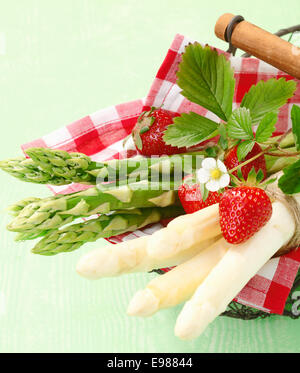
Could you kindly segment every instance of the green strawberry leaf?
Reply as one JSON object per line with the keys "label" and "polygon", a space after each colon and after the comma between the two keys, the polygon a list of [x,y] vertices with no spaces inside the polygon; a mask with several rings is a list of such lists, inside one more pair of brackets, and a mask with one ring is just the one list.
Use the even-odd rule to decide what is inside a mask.
{"label": "green strawberry leaf", "polygon": [[229,61],[222,55],[218,55],[217,51],[207,46],[203,47],[198,43],[190,44],[186,47],[182,57],[177,74],[177,84],[182,89],[181,94],[189,100],[203,107],[217,115],[222,120],[227,121],[231,114],[235,83],[234,74]]}
{"label": "green strawberry leaf", "polygon": [[294,136],[295,141],[295,145],[298,152],[300,149],[300,107],[296,105],[293,105],[291,112],[292,127],[292,131]]}
{"label": "green strawberry leaf", "polygon": [[256,133],[255,138],[258,143],[263,143],[268,140],[268,139],[272,134],[275,130],[275,125],[277,121],[278,117],[277,113],[271,112],[263,116],[263,117],[258,126]]}
{"label": "green strawberry leaf", "polygon": [[237,156],[239,161],[241,162],[248,154],[253,149],[255,142],[256,141],[251,140],[247,140],[242,142],[238,145],[237,152]]}
{"label": "green strawberry leaf", "polygon": [[287,81],[283,78],[277,79],[273,78],[266,81],[260,81],[255,85],[253,85],[250,89],[244,96],[242,101],[241,106],[250,109],[252,119],[254,124],[261,120],[267,113],[272,112],[277,113],[280,107],[284,105],[290,97],[292,97],[295,91],[296,87],[295,81],[291,80]]}
{"label": "green strawberry leaf", "polygon": [[299,193],[300,191],[300,159],[291,165],[283,169],[283,174],[278,181],[278,185],[281,190],[286,194],[292,194]]}
{"label": "green strawberry leaf", "polygon": [[250,140],[254,139],[254,135],[252,129],[252,120],[249,109],[244,108],[238,108],[233,111],[231,115],[227,124],[227,132],[230,137],[234,139]]}
{"label": "green strawberry leaf", "polygon": [[193,112],[188,113],[190,114],[183,113],[180,117],[175,117],[173,121],[174,123],[169,125],[164,133],[164,137],[163,138],[166,144],[179,147],[185,147],[192,146],[198,144],[203,141],[212,138],[218,134],[218,124],[211,120]]}

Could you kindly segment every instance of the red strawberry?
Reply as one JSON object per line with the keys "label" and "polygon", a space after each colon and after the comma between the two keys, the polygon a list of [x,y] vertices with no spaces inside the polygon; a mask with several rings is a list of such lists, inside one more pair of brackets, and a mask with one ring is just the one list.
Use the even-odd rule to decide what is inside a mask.
{"label": "red strawberry", "polygon": [[164,132],[168,126],[173,123],[173,118],[180,116],[180,114],[162,109],[160,108],[156,109],[152,108],[149,112],[143,112],[140,116],[134,129],[133,130],[133,138],[137,149],[141,154],[146,156],[159,155],[169,155],[181,153],[186,151],[186,148],[180,148],[171,146],[166,144],[163,139]]}
{"label": "red strawberry", "polygon": [[238,244],[247,240],[262,228],[268,221],[271,217],[272,213],[272,205],[270,200],[265,191],[261,188],[245,186],[240,186],[225,191],[221,197],[219,205],[220,224],[223,235],[227,242],[234,244]]}
{"label": "red strawberry", "polygon": [[[224,163],[228,170],[237,167],[241,163],[250,159],[258,154],[263,150],[256,142],[253,148],[247,155],[243,161],[241,162],[238,161],[237,152],[237,146],[236,146],[229,150],[225,156]],[[264,174],[264,180],[267,176],[267,172],[265,158],[263,154],[261,156],[252,161],[241,168],[242,174],[244,179],[246,180],[249,173],[254,166],[256,173],[261,169]],[[237,177],[237,170],[232,173]]]}
{"label": "red strawberry", "polygon": [[210,192],[206,200],[203,202],[200,189],[200,185],[196,183],[192,184],[184,183],[179,187],[178,191],[178,195],[182,205],[186,213],[190,214],[209,206],[214,204],[219,203],[220,198],[220,194],[217,192]]}

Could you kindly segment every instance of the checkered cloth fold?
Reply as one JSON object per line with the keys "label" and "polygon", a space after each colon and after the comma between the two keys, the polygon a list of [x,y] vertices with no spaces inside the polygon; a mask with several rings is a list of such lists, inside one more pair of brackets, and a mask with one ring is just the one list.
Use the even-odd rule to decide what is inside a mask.
{"label": "checkered cloth fold", "polygon": [[[179,113],[193,111],[205,116],[213,120],[219,120],[216,116],[205,109],[185,99],[180,93],[180,89],[176,84],[176,71],[185,47],[188,43],[194,41],[177,34],[157,74],[146,99],[137,100],[103,109],[96,112],[40,138],[22,146],[23,151],[30,147],[46,147],[65,150],[71,152],[81,152],[87,154],[95,161],[101,161],[109,159],[130,157],[136,155],[137,153],[132,143],[128,142],[125,149],[122,142],[131,132],[139,115],[145,106],[162,106],[166,109],[179,112]],[[280,257],[272,259],[255,275],[235,298],[236,302],[270,313],[283,314],[285,303],[300,265],[300,248]],[[288,80],[295,79],[258,59],[235,57],[219,50],[217,50],[228,58],[235,71],[236,87],[234,98],[234,108],[239,105],[244,95],[254,83],[274,77],[278,78],[283,77]],[[300,104],[300,85],[299,83],[296,93],[292,99],[280,110],[277,131],[282,132],[291,127],[290,114],[291,106],[295,103]],[[109,238],[108,242],[117,243],[152,233],[166,225],[165,221],[137,231]],[[84,189],[89,187],[78,184],[73,184],[68,186],[48,187],[55,193],[70,193]],[[171,270],[168,267],[165,271]]]}

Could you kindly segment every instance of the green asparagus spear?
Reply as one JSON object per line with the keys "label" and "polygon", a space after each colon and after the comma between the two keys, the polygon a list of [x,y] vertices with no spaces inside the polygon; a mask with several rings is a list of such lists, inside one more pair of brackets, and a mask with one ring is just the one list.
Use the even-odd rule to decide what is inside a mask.
{"label": "green asparagus spear", "polygon": [[137,209],[132,213],[125,212],[113,214],[109,216],[103,215],[98,218],[89,220],[85,222],[71,225],[61,230],[54,230],[41,239],[32,250],[33,253],[43,255],[54,255],[59,253],[72,251],[77,249],[85,243],[88,242],[93,242],[101,238],[109,237],[138,229],[166,218],[170,218],[175,217],[184,213],[183,209],[178,206],[170,206],[163,208],[149,208],[137,210]]}
{"label": "green asparagus spear", "polygon": [[[57,228],[53,229],[50,229],[26,231],[17,233],[16,238],[15,236],[15,241],[20,241],[33,240],[47,235],[51,232],[53,232],[57,231]],[[141,215],[143,209],[126,209],[122,210],[118,210],[113,212],[109,214],[110,218],[113,215],[119,214],[134,215]],[[174,205],[176,206],[169,206],[170,211],[178,211],[183,213],[183,211],[180,206]],[[167,211],[168,211],[167,208],[160,208]],[[104,220],[106,215],[102,215]]]}
{"label": "green asparagus spear", "polygon": [[[109,182],[116,183],[111,186],[123,185],[118,181],[127,179],[138,181],[146,179],[150,179],[158,181],[162,179],[158,174],[169,175],[174,178],[174,169],[180,169],[184,165],[185,168],[183,173],[190,173],[194,170],[200,167],[201,156],[203,156],[204,152],[199,152],[182,154],[171,156],[148,158],[141,157],[119,160],[114,160],[103,162],[94,162],[87,156],[81,153],[69,153],[65,151],[46,148],[31,148],[26,151],[31,159],[20,157],[3,161],[0,162],[0,168],[17,178],[24,181],[42,184],[64,185],[74,182],[94,185],[108,181]],[[280,140],[280,147],[288,149],[295,145],[294,138],[292,133],[288,133],[283,140],[281,136],[271,138],[266,142],[265,147]],[[178,179],[181,175],[176,175]],[[188,154],[192,157],[187,158]]]}
{"label": "green asparagus spear", "polygon": [[62,185],[70,183],[71,181],[65,179],[67,178],[52,175],[40,169],[38,165],[31,159],[27,159],[24,157],[19,157],[17,158],[0,161],[0,168],[4,171],[17,178],[24,181],[41,184],[45,184]]}
{"label": "green asparagus spear", "polygon": [[40,198],[32,197],[28,197],[9,206],[8,207],[6,210],[13,216],[18,216],[21,211],[28,205],[34,202],[40,201]]}
{"label": "green asparagus spear", "polygon": [[[32,203],[37,202],[41,200],[40,198],[30,197],[22,200],[8,207],[7,210],[12,216],[17,217],[26,206]],[[33,232],[21,232],[16,235],[15,240],[16,241],[32,240],[42,236],[45,236],[51,230],[37,230]],[[54,198],[55,197],[49,197],[48,200],[50,200]],[[45,198],[44,201],[46,200]]]}
{"label": "green asparagus spear", "polygon": [[87,156],[85,154],[72,152],[72,154],[62,150],[57,150],[45,148],[30,148],[26,150],[27,155],[43,170],[48,173],[55,176],[65,178],[66,180],[70,180],[74,182],[89,182],[94,180],[94,177],[87,172],[88,170],[92,170],[96,168],[100,168],[104,167],[104,164],[98,164],[94,162]]}
{"label": "green asparagus spear", "polygon": [[41,200],[27,205],[19,214],[8,226],[8,230],[19,232],[31,232],[33,233],[37,231],[55,229],[71,222],[75,219],[79,217],[89,216],[95,214],[103,214],[120,209],[154,207],[164,207],[178,203],[178,199],[176,190],[180,184],[168,183],[152,183],[145,180],[140,182],[122,186],[113,189],[103,190],[95,187],[79,192],[67,195],[59,195]]}
{"label": "green asparagus spear", "polygon": [[147,160],[142,157],[122,160],[113,160],[105,162],[93,162],[87,155],[80,153],[71,153],[61,150],[55,150],[47,148],[31,148],[26,150],[26,152],[40,168],[51,174],[73,180],[75,182],[89,182],[92,184],[96,184],[97,177],[103,178],[106,181],[118,179],[120,170],[126,175],[135,170],[141,164],[137,163],[138,159],[147,164]]}
{"label": "green asparagus spear", "polygon": [[171,156],[155,157],[148,158],[140,156],[138,156],[131,158],[118,160],[118,159],[102,162],[94,162],[87,156],[81,153],[71,153],[61,150],[55,150],[47,148],[31,148],[26,150],[27,154],[33,159],[33,161],[45,171],[51,174],[61,177],[65,177],[69,179],[74,178],[77,174],[83,181],[86,177],[88,180],[88,175],[92,175],[97,178],[98,176],[103,177],[108,177],[112,174],[111,180],[115,180],[116,178],[120,178],[120,174],[126,176],[138,170],[145,170],[158,163],[164,163],[166,168],[165,172],[170,172],[176,164],[182,164],[183,157],[187,155],[191,156],[194,166],[196,166],[196,160],[197,156],[203,156],[204,152],[199,152],[180,154]]}
{"label": "green asparagus spear", "polygon": [[127,159],[118,159],[102,162],[94,162],[86,155],[79,153],[70,153],[60,150],[54,150],[46,148],[32,148],[27,150],[27,153],[34,161],[38,165],[47,172],[60,177],[65,177],[75,182],[82,182],[94,184],[104,181],[113,181],[137,177],[136,181],[151,178],[155,173],[165,174],[169,174],[173,173],[175,169],[182,169],[184,165],[184,172],[190,172],[198,166],[199,168],[203,152],[198,152],[169,156],[148,158],[140,156]]}
{"label": "green asparagus spear", "polygon": [[[30,160],[20,157],[13,160],[4,161],[0,163],[0,167],[5,171],[9,172],[14,176],[24,181],[59,185],[68,184],[72,182],[95,185],[104,182],[115,182],[128,179],[136,181],[147,179],[159,181],[163,178],[157,175],[170,175],[173,177],[181,178],[183,173],[190,173],[194,169],[200,167],[203,152],[188,153],[184,154],[170,156],[146,158],[139,156],[133,158],[118,160],[112,160],[101,163],[92,161],[88,156],[80,153],[70,153],[60,150],[56,150],[45,148],[31,148],[25,151],[31,158]],[[30,169],[24,167],[29,161]]]}

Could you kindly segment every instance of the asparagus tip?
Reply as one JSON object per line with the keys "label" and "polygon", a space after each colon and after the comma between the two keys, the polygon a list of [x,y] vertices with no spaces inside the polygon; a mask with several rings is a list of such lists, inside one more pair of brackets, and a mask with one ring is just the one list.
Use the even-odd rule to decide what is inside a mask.
{"label": "asparagus tip", "polygon": [[[208,304],[202,304],[196,305],[190,301],[188,301],[179,315],[176,322],[174,332],[176,336],[183,340],[191,340],[199,336],[204,329],[206,324],[207,315],[214,315],[214,310],[212,306]],[[213,319],[208,322],[213,320]]]}
{"label": "asparagus tip", "polygon": [[127,314],[131,316],[137,316],[146,317],[151,315],[157,311],[158,309],[159,304],[159,300],[151,290],[151,289],[146,288],[146,289],[138,291],[134,296],[131,301],[129,305],[127,310]]}

